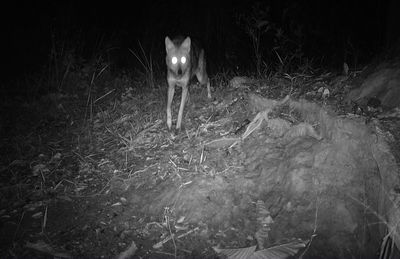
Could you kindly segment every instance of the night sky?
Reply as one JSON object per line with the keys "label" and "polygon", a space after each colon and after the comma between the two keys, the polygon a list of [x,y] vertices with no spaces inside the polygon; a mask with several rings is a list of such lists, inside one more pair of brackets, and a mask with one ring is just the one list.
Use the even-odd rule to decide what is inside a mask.
{"label": "night sky", "polygon": [[[261,51],[266,62],[276,63],[272,48],[280,47],[281,54],[299,48],[304,56],[320,61],[321,66],[340,67],[344,61],[351,63],[355,60],[361,64],[367,62],[375,55],[394,42],[400,31],[399,1],[393,0],[343,1],[276,1],[154,1],[130,1],[132,2],[104,1],[89,2],[79,1],[40,1],[16,2],[2,8],[2,30],[5,35],[3,39],[3,62],[6,66],[5,80],[40,72],[46,64],[53,46],[57,43],[57,48],[73,49],[76,55],[88,60],[99,51],[107,52],[107,57],[114,65],[115,69],[123,68],[128,69],[138,65],[127,48],[137,49],[139,41],[147,52],[151,54],[158,66],[163,69],[165,51],[164,40],[166,35],[189,35],[202,41],[210,62],[211,75],[224,68],[237,66],[250,70],[254,60],[251,40],[245,29],[243,21],[247,18],[254,16],[254,10],[263,10],[263,21],[267,21],[274,28],[263,34],[261,40]],[[278,29],[285,34],[287,41],[276,42]]]}

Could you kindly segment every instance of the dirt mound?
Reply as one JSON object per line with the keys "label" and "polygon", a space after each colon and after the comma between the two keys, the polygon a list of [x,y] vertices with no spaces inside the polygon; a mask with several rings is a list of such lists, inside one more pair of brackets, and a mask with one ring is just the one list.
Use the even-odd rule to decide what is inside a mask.
{"label": "dirt mound", "polygon": [[[224,138],[205,143],[194,170],[180,175],[180,181],[169,180],[158,184],[157,188],[149,189],[145,197],[136,195],[140,187],[130,191],[130,199],[143,214],[168,216],[175,219],[176,225],[188,226],[193,225],[200,226],[200,234],[207,238],[218,233],[236,242],[219,242],[227,246],[236,244],[236,248],[248,245],[256,240],[260,249],[296,238],[310,241],[305,249],[305,258],[346,258],[353,257],[372,258],[379,254],[380,242],[387,232],[387,226],[392,226],[391,236],[398,244],[398,228],[393,216],[399,213],[395,201],[399,196],[399,169],[387,143],[388,137],[372,124],[366,125],[362,119],[338,117],[315,104],[304,101],[294,101],[287,99],[280,102],[249,94],[247,109],[258,114],[241,137]],[[192,159],[186,159],[187,165],[194,165]]]}
{"label": "dirt mound", "polygon": [[400,107],[400,45],[398,40],[393,46],[380,55],[376,56],[375,61],[368,65],[353,81],[355,88],[348,93],[346,98],[348,102],[352,101],[360,105],[367,105],[368,101],[372,98],[379,100],[379,105],[382,105],[383,110]]}
{"label": "dirt mound", "polygon": [[366,104],[370,98],[376,98],[380,100],[383,107],[388,108],[400,107],[400,66],[399,64],[391,65],[384,63],[377,67],[374,72],[368,75],[363,82],[358,88],[354,89],[348,94],[347,99],[353,101],[357,102],[361,104]]}

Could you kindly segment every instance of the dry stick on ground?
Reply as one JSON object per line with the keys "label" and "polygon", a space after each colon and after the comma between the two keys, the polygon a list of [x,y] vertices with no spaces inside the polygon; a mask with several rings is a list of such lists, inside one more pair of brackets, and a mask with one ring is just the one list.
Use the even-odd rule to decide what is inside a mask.
{"label": "dry stick on ground", "polygon": [[25,211],[26,210],[22,211],[22,213],[21,217],[19,221],[16,229],[13,236],[13,240],[12,243],[14,243],[16,237],[22,222],[22,221],[24,217]]}
{"label": "dry stick on ground", "polygon": [[101,195],[101,194],[106,188],[110,183],[111,182],[113,178],[110,178],[101,190],[93,194],[89,195],[74,195],[70,197],[81,198],[91,198],[96,196]]}
{"label": "dry stick on ground", "polygon": [[199,164],[200,166],[203,161],[204,151],[204,146],[203,144],[200,158]]}
{"label": "dry stick on ground", "polygon": [[[175,237],[175,234],[172,234],[172,236],[170,236],[154,245],[153,244],[153,248],[158,249],[156,248],[161,248],[162,245],[166,243],[170,240],[171,240],[172,237]],[[199,230],[199,227],[197,227],[195,228],[190,230],[176,237],[176,239],[180,239],[194,232]],[[171,253],[170,255],[172,255]]]}
{"label": "dry stick on ground", "polygon": [[190,136],[189,132],[186,128],[185,131],[186,135],[189,140],[191,139]]}
{"label": "dry stick on ground", "polygon": [[130,178],[139,173],[144,172],[151,167],[156,166],[154,165],[159,165],[159,163],[155,163],[153,164],[148,166],[143,169],[138,170],[132,173],[131,171],[128,175],[129,179]]}
{"label": "dry stick on ground", "polygon": [[316,198],[316,205],[315,214],[314,225],[313,232],[306,248],[303,252],[299,257],[300,259],[304,258],[303,257],[309,249],[314,238],[315,237],[317,236],[316,231],[317,233],[317,221],[318,217],[319,203],[319,199],[320,195],[318,194]]}
{"label": "dry stick on ground", "polygon": [[45,230],[47,223],[48,207],[46,204],[45,211],[43,219],[42,229],[42,233],[46,232],[45,231]]}
{"label": "dry stick on ground", "polygon": [[114,91],[116,90],[114,89],[111,90],[102,96],[98,98],[94,101],[94,104],[100,100],[104,98],[110,94]]}
{"label": "dry stick on ground", "polygon": [[174,255],[176,259],[177,256],[177,249],[175,241],[174,236],[172,233],[170,225],[170,221],[168,216],[166,216],[166,222],[170,235],[171,238],[174,246]]}

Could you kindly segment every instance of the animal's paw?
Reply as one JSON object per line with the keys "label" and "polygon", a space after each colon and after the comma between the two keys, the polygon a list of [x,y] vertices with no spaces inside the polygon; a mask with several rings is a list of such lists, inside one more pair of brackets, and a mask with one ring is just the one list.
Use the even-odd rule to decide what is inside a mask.
{"label": "animal's paw", "polygon": [[179,134],[186,131],[184,124],[183,126],[182,124],[180,128],[176,127],[175,131],[173,132],[177,135],[179,135]]}

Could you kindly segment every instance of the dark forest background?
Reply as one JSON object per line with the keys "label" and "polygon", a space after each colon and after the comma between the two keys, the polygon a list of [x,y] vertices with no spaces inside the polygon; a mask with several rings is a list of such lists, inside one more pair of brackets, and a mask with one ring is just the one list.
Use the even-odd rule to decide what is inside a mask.
{"label": "dark forest background", "polygon": [[123,2],[111,1],[86,2],[82,1],[44,1],[14,2],[2,8],[3,48],[4,84],[40,72],[48,64],[52,51],[67,51],[76,58],[87,60],[100,56],[111,64],[114,70],[138,68],[140,65],[128,49],[138,50],[140,44],[147,55],[151,56],[156,69],[164,72],[164,39],[166,35],[172,36],[178,34],[189,35],[202,41],[206,50],[211,75],[223,69],[240,69],[244,71],[255,71],[255,58],[254,36],[258,43],[257,50],[262,56],[262,63],[273,71],[282,63],[279,59],[296,64],[307,61],[313,61],[314,65],[338,68],[345,62],[354,68],[369,61],[378,53],[394,43],[400,32],[399,1],[393,0],[383,1],[379,0],[357,1],[323,1],[319,0],[303,1],[274,0],[266,1],[167,1],[155,0],[153,1],[132,1],[128,4]]}

